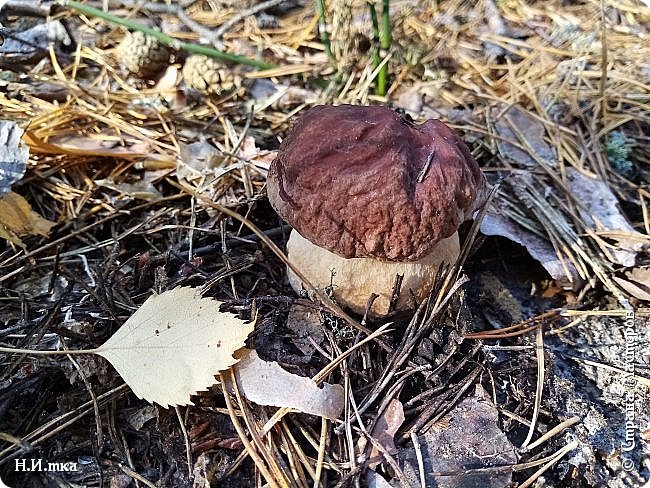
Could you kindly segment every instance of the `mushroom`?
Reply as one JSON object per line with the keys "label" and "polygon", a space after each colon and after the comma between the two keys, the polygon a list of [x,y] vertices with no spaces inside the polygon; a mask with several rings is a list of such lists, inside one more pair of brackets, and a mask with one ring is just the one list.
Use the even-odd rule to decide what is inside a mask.
{"label": "mushroom", "polygon": [[[469,150],[456,133],[439,120],[429,120],[417,126],[385,106],[315,106],[297,119],[282,143],[268,173],[267,191],[270,202],[279,215],[293,227],[287,246],[288,259],[312,285],[322,288],[331,285],[333,296],[340,304],[357,313],[364,313],[371,293],[378,295],[370,312],[373,317],[388,313],[396,275],[403,275],[401,291],[395,310],[405,310],[426,297],[441,263],[455,263],[460,250],[457,228],[485,202],[488,190],[485,178]],[[289,269],[289,282],[297,293],[304,287],[301,280]]]}

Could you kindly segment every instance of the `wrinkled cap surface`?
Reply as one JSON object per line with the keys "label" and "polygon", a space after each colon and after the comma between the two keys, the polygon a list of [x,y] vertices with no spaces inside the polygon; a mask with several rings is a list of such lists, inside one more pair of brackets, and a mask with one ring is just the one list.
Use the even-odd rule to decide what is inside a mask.
{"label": "wrinkled cap surface", "polygon": [[367,257],[393,261],[416,260],[430,253],[438,241],[449,236],[484,203],[487,193],[487,183],[478,165],[459,136],[439,120],[429,120],[420,125],[413,125],[387,107],[342,105],[338,106],[317,106],[307,111],[296,121],[283,141],[269,171],[267,187],[270,202],[281,217],[303,236],[317,245],[346,258]]}

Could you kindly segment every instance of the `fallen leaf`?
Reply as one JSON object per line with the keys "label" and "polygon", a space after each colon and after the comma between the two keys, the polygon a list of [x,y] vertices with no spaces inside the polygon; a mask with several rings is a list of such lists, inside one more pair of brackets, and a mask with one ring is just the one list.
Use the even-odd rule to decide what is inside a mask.
{"label": "fallen leaf", "polygon": [[259,358],[255,350],[247,350],[234,369],[239,388],[247,399],[260,405],[289,408],[302,412],[323,417],[334,420],[340,416],[344,405],[344,391],[341,385],[333,385],[325,383],[321,389],[311,378],[292,374],[285,370],[276,362],[268,362]]}
{"label": "fallen leaf", "polygon": [[312,307],[299,304],[293,304],[288,313],[286,327],[292,332],[291,339],[292,343],[298,348],[303,355],[305,363],[310,361],[318,345],[324,340],[325,336],[323,330],[323,319],[320,311]]}
{"label": "fallen leaf", "polygon": [[515,106],[510,107],[503,113],[503,105],[493,108],[493,116],[497,117],[500,115],[495,124],[495,129],[500,138],[497,138],[497,144],[501,153],[507,158],[514,162],[530,168],[538,166],[538,161],[542,161],[553,168],[558,164],[554,149],[545,141],[546,128],[542,122]]}
{"label": "fallen leaf", "polygon": [[583,281],[574,265],[568,259],[560,260],[550,242],[542,238],[521,226],[513,220],[500,214],[495,209],[489,209],[484,216],[480,229],[484,235],[496,235],[504,237],[526,248],[529,254],[543,266],[553,279],[565,288],[579,289]]}
{"label": "fallen leaf", "polygon": [[[398,429],[403,423],[405,419],[403,406],[401,402],[393,398],[388,406],[378,418],[370,435],[390,454],[395,454],[397,451],[394,441],[394,437]],[[372,470],[384,459],[382,454],[373,444],[368,461]],[[366,439],[362,437],[360,440],[360,452],[365,449]]]}
{"label": "fallen leaf", "polygon": [[[16,32],[9,36],[3,36],[3,42],[0,46],[0,68],[16,71],[27,71],[28,66],[37,62],[47,55],[49,45],[56,45],[57,47],[70,46],[72,42],[65,26],[58,20],[42,23],[21,32]],[[0,9],[8,2],[4,1],[0,3]]]}
{"label": "fallen leaf", "polygon": [[140,432],[146,422],[157,417],[157,409],[153,405],[149,405],[144,407],[137,410],[127,417],[127,420],[131,427]]}
{"label": "fallen leaf", "polygon": [[597,233],[606,232],[605,236],[617,241],[617,247],[608,250],[614,263],[629,267],[634,266],[636,261],[636,255],[650,244],[650,240],[647,236],[636,231],[623,214],[620,209],[618,200],[607,184],[599,178],[591,178],[572,168],[567,168],[567,186],[572,196],[580,203],[578,210],[585,226]]}
{"label": "fallen leaf", "polygon": [[107,179],[98,179],[93,182],[98,185],[115,191],[124,196],[147,201],[153,201],[162,198],[162,194],[158,191],[150,181],[141,180],[141,181],[134,183],[115,182]]}
{"label": "fallen leaf", "polygon": [[165,407],[192,404],[189,396],[216,384],[215,375],[236,363],[233,353],[244,346],[244,342],[254,327],[254,323],[246,323],[231,314],[218,311],[221,303],[213,299],[200,297],[196,289],[189,287],[179,287],[161,294],[151,296],[108,341],[94,351],[108,360],[138,397]]}
{"label": "fallen leaf", "polygon": [[29,151],[27,147],[21,140],[23,130],[12,121],[1,120],[0,123],[0,197],[10,191],[11,186],[22,178],[26,170],[26,166],[29,156]]}
{"label": "fallen leaf", "polygon": [[394,102],[395,106],[405,110],[413,117],[417,118],[422,110],[424,102],[424,93],[417,88],[413,87],[412,88],[404,89],[398,92],[397,98]]}
{"label": "fallen leaf", "polygon": [[152,91],[165,94],[174,92],[179,80],[180,74],[178,67],[174,65],[169,65],[166,69],[162,76],[158,79],[153,90]]}
{"label": "fallen leaf", "polygon": [[23,137],[23,139],[34,153],[57,154],[104,157],[116,157],[127,159],[140,158],[149,155],[151,148],[147,143],[140,141],[133,141],[126,145],[122,145],[122,140],[116,140],[115,135],[96,135],[92,137],[84,136],[63,136],[51,137],[47,141],[39,137],[32,131],[26,131]]}
{"label": "fallen leaf", "polygon": [[626,292],[640,300],[650,301],[650,267],[645,266],[643,267],[639,267],[628,270],[624,274],[624,278],[618,277],[613,278]]}
{"label": "fallen leaf", "polygon": [[33,211],[29,203],[21,196],[13,192],[9,192],[0,199],[0,238],[3,238],[17,245],[22,246],[22,242],[19,237],[27,235],[40,235],[47,236],[51,228],[56,224],[42,217],[37,213]]}
{"label": "fallen leaf", "polygon": [[180,157],[178,161],[177,172],[177,179],[191,181],[200,178],[208,174],[210,170],[219,166],[224,156],[216,147],[204,140],[199,140],[189,144],[180,143]]}
{"label": "fallen leaf", "polygon": [[[515,448],[501,429],[498,420],[499,413],[487,394],[479,384],[474,396],[463,400],[455,408],[432,427],[418,436],[419,448],[422,455],[426,486],[445,488],[499,488],[508,486],[512,479],[512,471],[480,471],[486,468],[513,465],[517,463],[517,454]],[[414,445],[400,449],[399,463],[403,465],[403,473],[413,486],[420,486],[419,467]]]}
{"label": "fallen leaf", "polygon": [[253,163],[257,166],[266,170],[268,170],[271,163],[275,158],[278,152],[274,150],[262,150],[257,147],[254,137],[246,136],[238,152],[238,157],[243,160]]}
{"label": "fallen leaf", "polygon": [[288,110],[301,105],[313,103],[318,99],[318,94],[311,90],[289,85],[279,84],[267,79],[261,78],[254,80],[250,93],[255,105],[255,111],[260,113],[267,107],[272,106],[279,110]]}

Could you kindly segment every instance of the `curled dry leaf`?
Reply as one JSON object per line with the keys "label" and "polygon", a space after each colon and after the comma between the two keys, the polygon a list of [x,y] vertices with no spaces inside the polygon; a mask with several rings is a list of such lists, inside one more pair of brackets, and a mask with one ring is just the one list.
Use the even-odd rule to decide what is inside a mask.
{"label": "curled dry leaf", "polygon": [[17,245],[22,246],[22,242],[18,236],[33,235],[39,235],[46,236],[55,223],[45,219],[33,210],[25,198],[13,192],[9,192],[0,199],[0,238],[3,238]]}
{"label": "curled dry leaf", "polygon": [[579,288],[583,281],[574,265],[567,259],[562,260],[558,258],[555,250],[549,241],[542,238],[520,225],[512,219],[501,214],[496,209],[491,208],[486,213],[481,223],[480,231],[484,234],[502,236],[526,248],[529,254],[542,265],[551,276],[563,287],[575,289]]}
{"label": "curled dry leaf", "polygon": [[[397,450],[394,440],[394,436],[405,420],[403,404],[398,399],[392,399],[386,408],[377,419],[374,427],[370,435],[390,454],[395,454]],[[368,461],[370,469],[375,469],[378,464],[383,460],[383,454],[373,445],[371,449]],[[367,443],[366,439],[362,437],[360,440],[359,451],[364,450]]]}
{"label": "curled dry leaf", "polygon": [[127,159],[141,158],[151,153],[151,145],[141,141],[116,139],[113,135],[105,134],[96,135],[92,137],[71,135],[51,137],[46,140],[40,137],[35,132],[27,130],[22,138],[29,146],[33,153],[56,154],[105,157],[117,157]]}
{"label": "curled dry leaf", "polygon": [[108,360],[138,397],[164,407],[191,404],[190,395],[206,389],[216,383],[215,375],[236,363],[233,353],[244,346],[244,342],[254,327],[254,323],[247,323],[230,314],[218,311],[221,303],[213,299],[200,297],[196,289],[189,287],[180,287],[149,298],[108,341],[94,351]]}
{"label": "curled dry leaf", "polygon": [[148,201],[153,201],[162,198],[162,194],[155,188],[151,181],[143,180],[133,183],[119,182],[115,182],[108,179],[98,179],[93,182],[98,185],[115,191],[123,196]]}
{"label": "curled dry leaf", "polygon": [[344,391],[341,385],[333,385],[325,383],[321,389],[312,379],[292,374],[285,370],[275,362],[268,362],[260,359],[255,351],[247,350],[234,369],[239,388],[247,399],[260,405],[291,408],[306,413],[320,416],[330,419],[335,419],[339,417],[343,409],[344,403]]}
{"label": "curled dry leaf", "polygon": [[609,250],[612,262],[630,267],[635,265],[637,254],[650,244],[650,240],[647,236],[636,231],[621,211],[618,200],[610,188],[602,179],[589,177],[572,168],[567,168],[567,185],[571,194],[580,205],[579,212],[585,226],[601,234],[605,237],[609,237],[617,242],[616,247]]}
{"label": "curled dry leaf", "polygon": [[640,300],[650,301],[650,266],[642,266],[634,268],[625,271],[623,277],[613,277],[614,280],[629,294]]}

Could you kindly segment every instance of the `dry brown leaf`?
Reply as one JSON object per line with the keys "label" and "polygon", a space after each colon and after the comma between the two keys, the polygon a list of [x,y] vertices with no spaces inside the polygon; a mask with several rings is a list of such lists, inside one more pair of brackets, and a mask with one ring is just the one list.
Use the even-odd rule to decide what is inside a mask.
{"label": "dry brown leaf", "polygon": [[286,328],[292,331],[290,338],[293,344],[298,348],[305,363],[309,362],[316,351],[319,344],[325,339],[325,335],[323,331],[323,320],[321,312],[312,306],[307,306],[296,303],[291,306],[287,317]]}
{"label": "dry brown leaf", "polygon": [[63,136],[51,137],[46,141],[38,136],[32,131],[26,131],[22,139],[27,143],[33,153],[58,154],[85,156],[110,157],[117,157],[127,159],[138,158],[146,156],[151,152],[151,147],[144,142],[136,141],[127,145],[122,145],[121,141],[116,140],[115,136],[99,135],[93,137],[81,136]]}
{"label": "dry brown leaf", "polygon": [[[443,488],[477,487],[486,488],[498,488],[509,486],[512,480],[512,470],[507,467],[517,463],[518,459],[517,451],[500,427],[498,410],[482,387],[477,384],[475,396],[465,399],[455,406],[440,422],[417,436],[425,477],[425,485]],[[399,459],[403,466],[404,474],[412,486],[420,486],[419,469],[420,465],[415,446],[405,445],[400,451]],[[448,473],[440,476],[436,473]]]}
{"label": "dry brown leaf", "polygon": [[610,250],[611,259],[614,263],[629,267],[634,266],[637,254],[650,244],[650,240],[647,236],[636,231],[621,211],[619,201],[606,182],[599,178],[591,178],[572,168],[567,168],[567,186],[572,196],[580,203],[579,212],[585,226],[597,232],[612,233],[611,238],[617,241],[617,246]]}
{"label": "dry brown leaf", "polygon": [[311,378],[292,374],[285,370],[275,362],[268,362],[259,358],[255,350],[246,350],[234,370],[239,388],[247,399],[260,405],[291,408],[306,413],[321,416],[333,420],[339,417],[344,405],[344,391],[341,385],[333,385],[325,383],[321,389]]}
{"label": "dry brown leaf", "polygon": [[200,297],[196,289],[189,287],[180,287],[149,298],[108,341],[94,351],[108,360],[138,397],[165,407],[192,404],[189,396],[216,384],[215,375],[236,363],[233,353],[244,346],[244,342],[254,327],[254,323],[246,323],[231,314],[218,311],[221,303],[213,299]]}
{"label": "dry brown leaf", "polygon": [[624,274],[625,278],[617,277],[612,277],[626,292],[640,300],[650,301],[650,267],[646,266],[629,269]]}
{"label": "dry brown leaf", "polygon": [[[502,154],[509,159],[526,167],[534,168],[538,165],[537,161],[542,161],[552,167],[557,166],[557,159],[554,149],[545,140],[546,128],[542,122],[515,106],[509,107],[505,112],[502,105],[493,109],[493,116],[500,116],[495,124],[496,131],[502,139],[497,139],[498,146]],[[518,143],[521,147],[515,146],[509,142]]]}
{"label": "dry brown leaf", "polygon": [[143,180],[133,183],[119,182],[115,182],[108,179],[98,179],[93,181],[95,184],[115,191],[124,196],[147,201],[154,201],[162,198],[162,194],[155,188],[151,181]]}
{"label": "dry brown leaf", "polygon": [[177,176],[180,180],[192,181],[201,178],[215,168],[219,167],[223,159],[222,153],[215,147],[211,144],[203,140],[200,140],[189,144],[180,143],[180,157],[178,161]]}
{"label": "dry brown leaf", "polygon": [[21,196],[13,192],[9,192],[0,199],[0,238],[6,239],[14,244],[22,246],[22,242],[19,237],[27,235],[33,235],[37,234],[46,236],[55,223],[45,219],[37,213],[33,211],[29,203]]}
{"label": "dry brown leaf", "polygon": [[[403,404],[398,399],[392,399],[386,408],[378,418],[370,435],[390,454],[394,454],[398,451],[393,440],[396,433],[405,420]],[[383,461],[383,455],[373,444],[368,460],[370,469],[375,469],[378,464]],[[361,436],[359,444],[359,451],[361,452],[366,449],[367,440]]]}
{"label": "dry brown leaf", "polygon": [[583,282],[576,268],[568,259],[560,260],[550,242],[547,241],[520,225],[512,219],[501,214],[492,207],[486,213],[481,223],[480,231],[484,234],[502,236],[525,247],[529,254],[543,266],[546,270],[562,287],[577,289]]}

